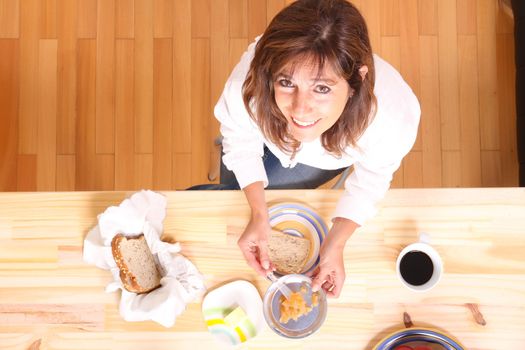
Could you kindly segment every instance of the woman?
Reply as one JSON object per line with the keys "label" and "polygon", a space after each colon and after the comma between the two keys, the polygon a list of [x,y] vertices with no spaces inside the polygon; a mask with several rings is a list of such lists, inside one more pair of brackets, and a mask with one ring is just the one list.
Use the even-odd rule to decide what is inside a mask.
{"label": "woman", "polygon": [[249,265],[263,276],[273,270],[268,257],[267,241],[270,228],[264,188],[316,188],[353,164],[353,171],[345,182],[345,189],[332,218],[333,225],[321,248],[319,268],[313,274],[313,289],[324,288],[329,296],[338,297],[345,279],[343,252],[346,241],[358,227],[375,214],[375,205],[388,189],[394,172],[415,141],[420,113],[418,101],[409,87],[394,68],[377,56],[373,55],[364,19],[353,5],[343,0],[299,0],[282,10],[272,21],[262,36],[249,46],[227,81],[224,91],[215,109],[215,114],[221,125],[224,168],[221,175],[222,188],[242,188],[251,209],[251,219],[238,243]]}

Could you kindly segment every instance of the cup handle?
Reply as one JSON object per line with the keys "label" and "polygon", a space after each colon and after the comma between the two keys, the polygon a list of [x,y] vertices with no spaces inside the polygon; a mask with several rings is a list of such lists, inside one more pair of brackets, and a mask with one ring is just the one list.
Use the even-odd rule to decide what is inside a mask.
{"label": "cup handle", "polygon": [[421,232],[419,236],[419,242],[424,243],[430,245],[431,241],[430,235],[428,233],[422,232]]}

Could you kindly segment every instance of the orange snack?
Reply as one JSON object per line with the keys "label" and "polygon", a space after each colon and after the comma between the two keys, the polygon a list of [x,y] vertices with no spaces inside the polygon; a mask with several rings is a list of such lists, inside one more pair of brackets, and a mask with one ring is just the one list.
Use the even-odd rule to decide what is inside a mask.
{"label": "orange snack", "polygon": [[314,309],[318,304],[319,297],[318,293],[312,293],[312,303],[310,306],[306,305],[303,295],[304,291],[301,291],[296,292],[292,292],[289,299],[287,299],[283,296],[280,297],[280,317],[279,321],[282,323],[287,323],[291,319],[296,321],[302,316],[306,315]]}

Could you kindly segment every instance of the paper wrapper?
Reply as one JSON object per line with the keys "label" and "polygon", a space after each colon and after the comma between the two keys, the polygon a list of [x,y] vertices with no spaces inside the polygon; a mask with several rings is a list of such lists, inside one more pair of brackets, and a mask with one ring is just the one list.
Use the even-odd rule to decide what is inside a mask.
{"label": "paper wrapper", "polygon": [[[166,213],[166,198],[160,194],[150,191],[140,191],[124,201],[117,207],[110,207],[103,213],[98,216],[98,224],[89,232],[84,241],[83,257],[84,261],[103,269],[110,270],[114,280],[106,288],[106,292],[122,291],[119,308],[121,316],[127,321],[137,321],[152,320],[166,327],[170,327],[174,325],[176,317],[184,311],[186,304],[204,293],[205,289],[203,278],[194,265],[186,258],[179,253],[181,249],[179,243],[172,244],[160,241],[160,234],[163,230],[163,223]],[[159,270],[162,276],[160,287],[148,293],[140,294],[129,292],[124,288],[119,275],[119,270],[114,260],[111,249],[111,241],[118,232],[128,236],[134,236],[143,233],[150,249],[158,263]]]}

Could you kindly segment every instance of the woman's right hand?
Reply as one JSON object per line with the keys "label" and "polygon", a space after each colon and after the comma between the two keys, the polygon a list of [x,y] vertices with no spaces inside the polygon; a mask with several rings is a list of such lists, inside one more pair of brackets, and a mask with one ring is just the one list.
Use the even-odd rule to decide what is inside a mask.
{"label": "woman's right hand", "polygon": [[274,270],[273,264],[271,264],[268,254],[268,239],[271,228],[267,217],[262,216],[252,215],[252,216],[242,235],[238,240],[238,244],[249,266],[250,266],[259,274],[265,277]]}

